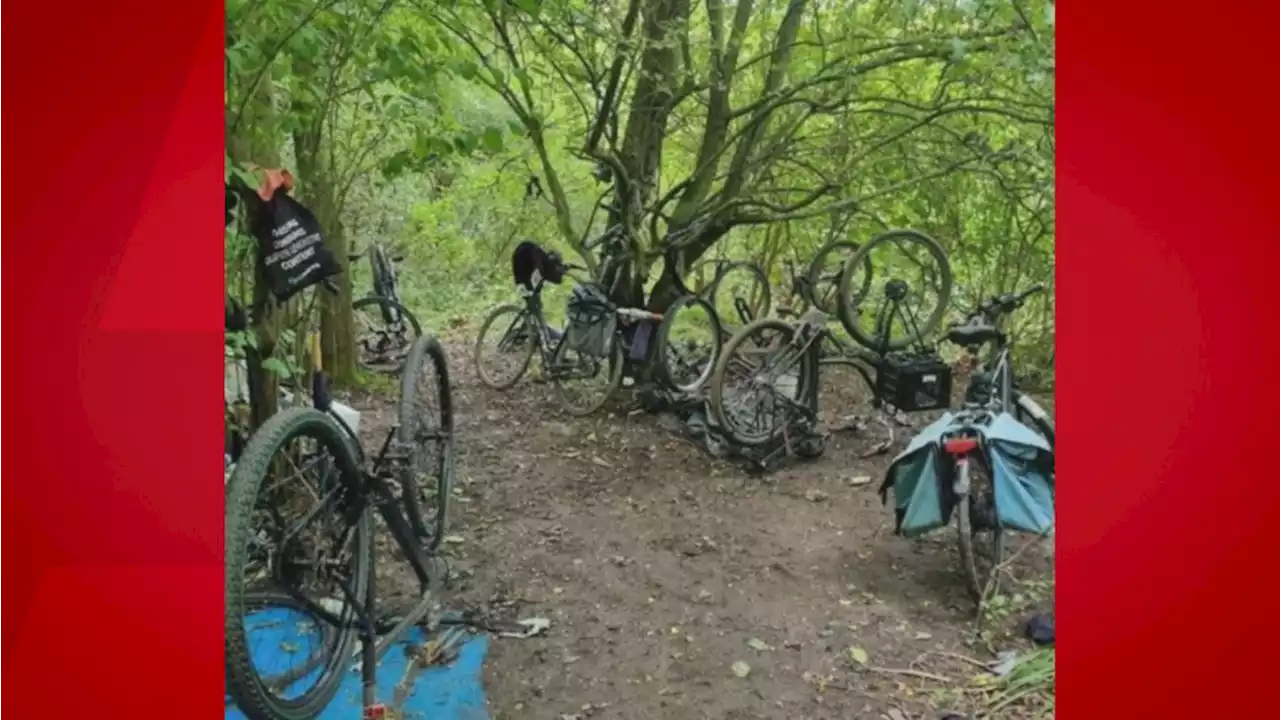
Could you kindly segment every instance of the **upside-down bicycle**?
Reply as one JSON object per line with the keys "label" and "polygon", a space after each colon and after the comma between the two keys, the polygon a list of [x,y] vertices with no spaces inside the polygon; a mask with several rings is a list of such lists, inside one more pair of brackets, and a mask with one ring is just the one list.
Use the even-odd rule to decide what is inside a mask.
{"label": "upside-down bicycle", "polygon": [[[452,407],[448,369],[441,346],[433,336],[422,336],[413,342],[402,374],[398,423],[390,429],[370,463],[354,430],[331,408],[325,375],[318,369],[313,376],[314,407],[286,410],[271,417],[250,439],[226,486],[225,635],[228,691],[238,708],[252,720],[307,720],[318,715],[334,697],[358,640],[365,712],[378,707],[374,675],[380,656],[418,624],[433,625],[446,572],[436,552],[444,533],[454,472]],[[319,644],[296,669],[272,674],[257,666],[249,638],[255,628],[249,617],[268,607],[298,609],[320,633]],[[420,587],[413,605],[399,618],[379,617],[374,577],[373,516],[375,509]],[[319,368],[318,346],[313,344],[313,367]]]}
{"label": "upside-down bicycle", "polygon": [[394,372],[401,370],[413,341],[422,334],[421,327],[415,316],[404,305],[400,296],[396,266],[404,261],[404,255],[389,253],[387,248],[381,241],[372,241],[365,251],[348,253],[348,259],[353,263],[368,255],[372,274],[372,294],[355,301],[351,306],[358,328],[359,364],[366,369]]}

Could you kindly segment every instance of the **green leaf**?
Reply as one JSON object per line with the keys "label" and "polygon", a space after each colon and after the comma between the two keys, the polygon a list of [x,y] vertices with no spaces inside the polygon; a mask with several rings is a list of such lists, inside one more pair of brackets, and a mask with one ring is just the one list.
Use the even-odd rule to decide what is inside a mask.
{"label": "green leaf", "polygon": [[496,153],[501,151],[503,147],[503,140],[501,131],[497,128],[493,127],[488,127],[484,132],[482,140],[485,148],[491,152]]}
{"label": "green leaf", "polygon": [[285,362],[279,359],[274,357],[264,359],[262,363],[262,368],[267,371],[277,375],[282,378],[288,378],[292,376],[292,372]]}
{"label": "green leaf", "polygon": [[967,50],[967,45],[964,41],[957,37],[953,37],[950,41],[951,49],[951,59],[953,62],[957,62],[963,59]]}
{"label": "green leaf", "polygon": [[465,155],[471,154],[477,148],[477,139],[473,133],[462,133],[454,137],[454,146],[459,152]]}
{"label": "green leaf", "polygon": [[513,0],[516,7],[532,16],[536,18],[539,13],[541,6],[540,0]]}
{"label": "green leaf", "polygon": [[531,93],[531,82],[528,73],[522,68],[517,68],[513,73],[522,90],[527,93]]}
{"label": "green leaf", "polygon": [[851,660],[859,665],[865,666],[869,661],[869,657],[866,650],[857,646],[851,646],[847,651]]}

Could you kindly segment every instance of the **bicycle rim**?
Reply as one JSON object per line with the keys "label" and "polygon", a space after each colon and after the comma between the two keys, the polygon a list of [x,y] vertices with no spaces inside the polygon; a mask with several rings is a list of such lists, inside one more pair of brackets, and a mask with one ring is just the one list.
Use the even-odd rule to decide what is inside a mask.
{"label": "bicycle rim", "polygon": [[[740,327],[767,315],[771,306],[771,292],[767,278],[763,270],[755,264],[746,262],[734,262],[727,265],[709,288],[708,299],[722,323]],[[742,317],[744,306],[748,317]]]}
{"label": "bicycle rim", "polygon": [[[615,336],[608,358],[591,357],[572,349],[563,341],[559,343],[552,359],[552,368],[548,374],[553,378],[553,384],[566,410],[573,416],[586,416],[602,408],[621,386],[623,371],[622,345]],[[594,386],[594,392],[584,390]]]}
{"label": "bicycle rim", "polygon": [[401,304],[387,297],[371,296],[355,302],[352,307],[357,330],[357,351],[358,363],[363,369],[375,372],[396,373],[403,369],[405,358],[414,340],[421,335],[421,328],[415,316]]}
{"label": "bicycle rim", "polygon": [[[484,385],[496,390],[505,390],[515,385],[527,371],[537,346],[537,328],[525,308],[510,303],[493,309],[482,324],[474,350],[474,361],[478,377]],[[509,361],[510,367],[507,375],[493,372],[485,356],[490,351],[499,358]]]}
{"label": "bicycle rim", "polygon": [[711,304],[695,296],[687,295],[679,299],[668,308],[657,330],[655,345],[658,368],[667,386],[677,392],[688,394],[698,391],[710,380],[719,358],[722,329],[717,315]]}
{"label": "bicycle rim", "polygon": [[[921,341],[938,328],[946,311],[952,290],[953,278],[950,264],[945,252],[937,242],[925,234],[912,230],[893,230],[877,236],[857,251],[846,263],[840,277],[837,298],[839,320],[851,337],[864,346],[873,350],[899,350]],[[909,285],[906,303],[898,309],[912,319],[909,324],[904,324],[905,333],[896,338],[891,335],[882,349],[882,340],[874,330],[870,331],[860,323],[864,306],[875,304],[879,308],[871,316],[879,327],[882,312],[888,309],[888,301],[883,298],[873,303],[871,298],[876,288],[869,288],[860,300],[857,290],[866,282],[862,278],[875,272],[887,283],[892,280],[900,280],[893,271],[883,272],[873,266],[876,254],[882,247],[904,241],[919,247],[927,258],[935,263],[934,273],[925,272],[938,296],[933,308],[923,318],[911,305],[912,298],[924,297],[924,288]]]}
{"label": "bicycle rim", "polygon": [[433,336],[418,338],[411,350],[401,382],[401,398],[399,410],[399,441],[410,452],[401,479],[404,506],[414,530],[430,549],[437,550],[446,530],[454,473],[453,419],[450,381],[446,359],[439,341]]}
{"label": "bicycle rim", "polygon": [[[748,325],[737,332],[724,347],[710,385],[711,410],[718,425],[742,446],[757,446],[773,440],[783,433],[794,413],[798,412],[813,379],[804,358],[795,354],[793,342],[797,330],[786,322],[772,318],[763,318]],[[763,421],[762,407],[767,408],[770,423],[768,428],[751,428],[748,417]],[[742,400],[742,394],[749,393],[760,396],[753,409],[747,406],[752,400]],[[771,332],[777,333],[774,339],[762,344],[759,337]],[[738,390],[739,383],[747,386],[742,390]]]}
{"label": "bicycle rim", "polygon": [[[855,254],[859,248],[858,243],[848,240],[835,240],[826,244],[815,254],[806,271],[806,293],[810,296],[803,299],[817,309],[829,315],[838,314],[839,283],[845,262],[841,262],[838,271],[824,273],[827,259],[834,253]],[[869,260],[864,265],[865,272],[863,278],[854,289],[852,301],[858,304],[865,298],[872,281],[872,276]]]}

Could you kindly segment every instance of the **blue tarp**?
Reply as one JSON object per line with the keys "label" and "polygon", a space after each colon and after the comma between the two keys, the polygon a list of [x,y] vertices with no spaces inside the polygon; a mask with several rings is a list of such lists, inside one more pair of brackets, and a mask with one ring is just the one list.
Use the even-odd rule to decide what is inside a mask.
{"label": "blue tarp", "polygon": [[[412,692],[401,708],[405,718],[440,720],[488,720],[482,674],[488,647],[488,636],[476,635],[459,644],[457,658],[447,665],[423,670],[416,676]],[[298,665],[298,661],[289,655],[286,649],[314,644],[300,634],[298,621],[304,618],[298,611],[282,608],[270,608],[251,614],[246,625],[252,628],[249,646],[254,649],[255,666],[263,673],[281,672]],[[391,707],[396,685],[404,678],[407,661],[405,650],[407,645],[419,645],[425,640],[422,631],[415,629],[406,638],[386,652],[377,670],[378,699]],[[348,667],[337,695],[319,716],[319,720],[348,720],[361,716],[361,676],[353,663]],[[225,714],[225,720],[244,720],[244,715],[229,704]]]}

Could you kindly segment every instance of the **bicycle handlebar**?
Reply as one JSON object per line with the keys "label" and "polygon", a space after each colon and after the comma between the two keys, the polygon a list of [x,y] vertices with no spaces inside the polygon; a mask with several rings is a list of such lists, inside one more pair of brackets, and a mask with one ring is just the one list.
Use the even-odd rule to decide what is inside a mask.
{"label": "bicycle handlebar", "polygon": [[979,306],[975,313],[994,320],[997,316],[1009,314],[1020,308],[1029,297],[1045,290],[1044,283],[1036,283],[1024,291],[1013,293],[1008,293],[993,298],[986,303]]}

